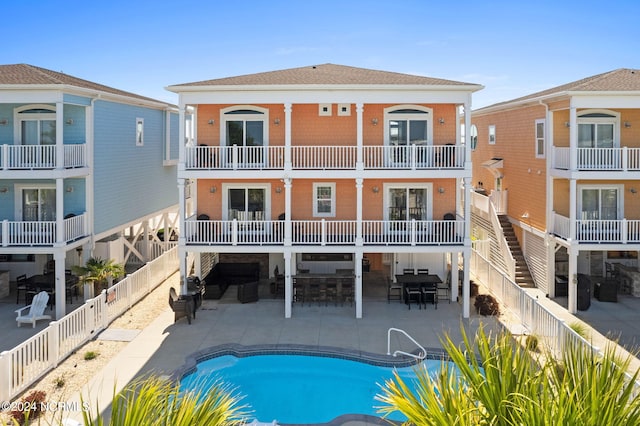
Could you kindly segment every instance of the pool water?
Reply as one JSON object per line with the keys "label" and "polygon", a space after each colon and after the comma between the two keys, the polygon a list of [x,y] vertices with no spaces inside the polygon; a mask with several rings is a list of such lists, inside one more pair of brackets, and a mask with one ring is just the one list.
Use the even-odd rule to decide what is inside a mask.
{"label": "pool water", "polygon": [[[220,380],[235,388],[235,394],[243,395],[242,403],[250,406],[254,418],[262,422],[294,423],[303,424],[328,422],[341,415],[348,414],[362,414],[381,417],[376,408],[383,404],[373,398],[381,392],[381,384],[393,377],[393,368],[381,367],[344,359],[318,356],[298,355],[259,355],[243,357],[225,355],[197,363],[197,371],[182,378],[181,383],[182,389],[188,389],[196,384],[211,383]],[[397,368],[400,376],[409,384],[416,377],[414,367]],[[431,374],[435,374],[443,366],[439,360],[426,360],[421,363]],[[394,420],[407,420],[399,412],[387,418]]]}

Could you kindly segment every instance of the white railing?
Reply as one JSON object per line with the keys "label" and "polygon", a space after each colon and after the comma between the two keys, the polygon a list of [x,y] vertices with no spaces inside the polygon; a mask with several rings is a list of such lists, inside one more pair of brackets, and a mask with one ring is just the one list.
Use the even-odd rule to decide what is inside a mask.
{"label": "white railing", "polygon": [[480,255],[477,251],[472,250],[471,263],[471,270],[476,280],[489,289],[492,294],[500,300],[502,306],[510,311],[518,317],[522,325],[527,329],[529,333],[538,337],[556,356],[560,356],[565,345],[571,340],[589,350],[593,349],[589,342],[587,341],[565,324],[563,320],[557,317],[519,286],[503,272],[491,264],[489,260]]}
{"label": "white railing", "polygon": [[464,167],[464,146],[456,145],[411,145],[407,146],[363,146],[364,169],[457,169]]}
{"label": "white railing", "polygon": [[[578,242],[593,243],[604,243],[608,242],[617,243],[636,243],[640,242],[640,220],[634,220],[623,219],[619,220],[575,220],[575,238]],[[562,238],[569,239],[570,237],[571,224],[570,219],[564,216],[554,213],[553,228],[554,234]]]}
{"label": "white railing", "polygon": [[[0,235],[1,237],[0,242],[2,246],[50,246],[56,243],[57,236],[56,231],[56,221],[13,221],[3,220],[1,224],[2,228]],[[86,212],[63,220],[64,228],[64,243],[70,242],[86,235]]]}
{"label": "white railing", "polygon": [[[465,233],[465,220],[398,221],[368,220],[362,222],[362,233],[361,237],[363,245],[427,245],[462,244]],[[260,245],[284,245],[286,221],[251,221],[227,220],[223,221],[211,220],[186,220],[185,225],[185,237],[188,244],[221,245],[237,245],[241,244]],[[354,245],[358,243],[358,222],[354,220],[295,220],[291,221],[291,245]]]}
{"label": "white railing", "polygon": [[87,300],[82,306],[56,321],[52,321],[48,327],[11,350],[0,353],[0,401],[9,401],[25,390],[50,370],[54,368],[80,346],[94,337],[116,318],[160,284],[177,270],[179,266],[177,248],[174,248],[92,299]]}
{"label": "white railing", "polygon": [[357,151],[355,146],[291,146],[292,158],[292,169],[347,169],[352,170],[356,168]]}
{"label": "white railing", "polygon": [[[470,266],[473,274],[478,281],[490,290],[493,295],[501,302],[502,306],[512,312],[520,321],[530,334],[536,336],[551,352],[556,358],[560,359],[566,347],[576,347],[603,356],[602,349],[593,345],[575,331],[563,320],[541,305],[537,298],[531,295],[491,264],[489,260],[481,256],[477,251],[472,249]],[[640,383],[637,379],[634,385],[634,395],[638,395],[640,391]],[[626,372],[627,380],[632,380],[632,376]]]}
{"label": "white railing", "polygon": [[[576,148],[576,169],[586,171],[636,171],[640,170],[640,148],[620,147],[622,148]],[[571,148],[567,147],[554,147],[553,162],[553,168],[569,170],[571,166],[570,162]]]}
{"label": "white railing", "polygon": [[[147,261],[153,260],[160,256],[177,245],[177,242],[173,241],[164,242],[160,241],[149,241],[147,257],[146,261],[139,258],[132,252],[127,261],[127,265],[141,265],[147,263]],[[137,241],[134,246],[136,250],[144,256],[145,255],[146,247],[145,241]]]}
{"label": "white railing", "polygon": [[[387,338],[387,355],[391,355],[395,357],[400,354],[411,357],[418,360],[423,360],[426,356],[427,352],[425,348],[421,345],[404,330],[392,327],[388,329]],[[391,332],[393,331],[401,334],[406,337],[417,346],[421,351],[417,354],[409,353],[401,350],[397,350],[391,353]]]}
{"label": "white railing", "polygon": [[[7,170],[26,170],[53,169],[58,167],[56,145],[11,145],[3,144],[0,153],[0,169]],[[86,166],[86,144],[66,144],[63,146],[64,156],[63,160],[64,164],[63,167],[67,168],[82,167]]]}
{"label": "white railing", "polygon": [[85,144],[64,144],[64,167],[67,168],[85,167],[87,165],[86,156],[86,151]]}
{"label": "white railing", "polygon": [[554,212],[553,215],[553,233],[558,236],[567,239],[570,237],[570,233],[571,223],[569,218],[558,214]]}
{"label": "white railing", "polygon": [[242,169],[284,169],[284,147],[280,146],[244,146],[240,147],[236,145],[230,146],[209,146],[204,145],[200,146],[185,147],[185,165],[186,169],[227,169],[231,170]]}
{"label": "white railing", "polygon": [[[363,146],[363,169],[379,170],[384,169],[464,169],[464,146],[456,145],[431,145],[381,146]],[[187,170],[219,170],[270,169],[285,170],[285,148],[281,146],[259,146],[255,147],[233,146],[203,146],[185,146],[185,166]],[[356,170],[358,149],[354,144],[345,146],[290,146],[291,169],[296,170],[316,169],[323,170]]]}

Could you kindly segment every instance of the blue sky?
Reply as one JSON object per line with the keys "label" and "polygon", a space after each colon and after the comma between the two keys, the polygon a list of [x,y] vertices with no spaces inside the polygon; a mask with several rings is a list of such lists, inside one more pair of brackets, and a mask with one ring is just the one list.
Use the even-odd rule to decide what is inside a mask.
{"label": "blue sky", "polygon": [[81,1],[12,1],[3,5],[3,22],[0,28],[4,44],[0,51],[0,64],[27,63],[176,104],[178,96],[163,89],[168,85],[325,63],[330,63],[435,77],[480,84],[486,87],[472,97],[474,109],[618,68],[640,68],[640,3],[636,0],[611,0],[607,2],[587,0],[495,1],[368,0],[228,1]]}

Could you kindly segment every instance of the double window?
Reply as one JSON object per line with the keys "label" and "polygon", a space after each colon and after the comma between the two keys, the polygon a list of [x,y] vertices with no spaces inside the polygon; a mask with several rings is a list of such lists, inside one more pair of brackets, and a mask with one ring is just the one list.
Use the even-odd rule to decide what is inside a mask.
{"label": "double window", "polygon": [[25,187],[17,188],[16,194],[18,198],[16,204],[16,217],[23,221],[56,221],[56,191],[54,187]]}
{"label": "double window", "polygon": [[578,118],[578,148],[610,148],[617,147],[618,143],[617,139],[616,130],[618,127],[618,118],[614,115],[602,112],[582,113]]}
{"label": "double window", "polygon": [[236,161],[242,164],[261,164],[265,162],[266,156],[264,149],[268,144],[267,134],[268,110],[261,108],[253,107],[247,108],[223,110],[223,126],[224,132],[222,140],[227,147],[238,146],[238,157],[234,160],[232,150],[228,150],[227,161],[229,162]]}
{"label": "double window", "polygon": [[390,148],[388,160],[394,163],[407,163],[412,160],[411,156],[411,146],[416,144],[417,148],[416,154],[418,158],[412,159],[416,162],[423,162],[427,160],[426,146],[432,144],[432,124],[433,122],[431,109],[418,106],[402,106],[385,110],[385,123],[386,127],[385,142]]}

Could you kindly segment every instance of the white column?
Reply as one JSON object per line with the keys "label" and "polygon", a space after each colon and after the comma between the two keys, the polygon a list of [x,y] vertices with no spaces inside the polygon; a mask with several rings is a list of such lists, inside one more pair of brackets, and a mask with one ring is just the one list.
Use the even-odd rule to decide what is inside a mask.
{"label": "white column", "polygon": [[577,150],[578,146],[577,139],[578,132],[577,131],[577,113],[575,107],[571,106],[570,109],[570,118],[569,122],[570,126],[569,133],[570,159],[570,163],[569,170],[574,172],[577,168]]}
{"label": "white column", "polygon": [[285,121],[285,141],[284,164],[284,170],[292,170],[292,163],[291,146],[292,142],[291,135],[291,127],[292,107],[292,103],[285,103],[284,105]]}
{"label": "white column", "polygon": [[185,105],[180,104],[179,109],[179,137],[178,141],[179,149],[179,154],[178,171],[185,171],[185,163],[186,159],[185,154],[186,154],[185,147],[186,140],[185,127]]}
{"label": "white column", "polygon": [[54,245],[59,247],[65,245],[64,213],[64,193],[65,195],[64,180],[61,178],[56,178],[56,230],[55,241]]}
{"label": "white column", "polygon": [[363,158],[364,160],[363,147],[363,103],[356,103],[356,119],[357,133],[356,170],[364,170]]}
{"label": "white column", "polygon": [[[468,95],[468,99],[464,104],[464,110],[465,132],[465,171],[472,173],[471,152],[471,139],[470,134],[471,124],[471,110],[472,106],[471,101],[471,95]],[[456,146],[458,143],[456,141]]]}
{"label": "white column", "polygon": [[284,184],[285,196],[285,210],[284,233],[284,246],[292,246],[292,237],[291,214],[291,197],[292,179],[288,178],[283,179]]}
{"label": "white column", "polygon": [[55,318],[58,320],[64,316],[66,312],[66,287],[65,264],[66,252],[61,248],[54,252],[55,270]]}
{"label": "white column", "polygon": [[573,314],[577,312],[577,260],[579,252],[577,246],[571,245],[568,250],[569,261],[568,268],[568,312]]}
{"label": "white column", "polygon": [[187,281],[187,276],[188,272],[187,265],[186,239],[185,232],[186,231],[185,224],[185,214],[186,210],[185,201],[185,179],[178,179],[178,197],[180,229],[181,231],[178,240],[178,254],[180,261],[180,272],[181,294],[188,294]]}
{"label": "white column", "polygon": [[56,151],[55,155],[56,159],[56,169],[64,169],[64,104],[61,102],[56,102],[56,143],[55,147]]}
{"label": "white column", "polygon": [[292,259],[295,254],[288,250],[285,250],[284,254],[284,258],[285,266],[284,264],[285,287],[285,318],[291,318],[292,314],[292,300],[293,290],[292,267]]}
{"label": "white column", "polygon": [[355,242],[356,246],[363,246],[363,238],[362,234],[363,226],[362,222],[363,218],[363,178],[356,178],[356,188],[357,192],[356,199],[357,204],[356,221],[356,240]]}
{"label": "white column", "polygon": [[463,318],[469,318],[470,312],[469,300],[470,294],[470,268],[471,246],[470,230],[471,228],[471,177],[464,177],[464,210],[465,224],[464,239],[463,262],[464,277],[462,285],[463,287]]}
{"label": "white column", "polygon": [[577,196],[578,198],[577,189],[577,183],[576,179],[569,179],[570,187],[569,202],[570,200],[569,213],[570,226],[569,235],[569,239],[572,245],[575,242],[577,235],[576,236],[577,226]]}
{"label": "white column", "polygon": [[362,272],[362,263],[363,255],[362,251],[359,250],[355,252],[355,292],[355,305],[356,311],[355,315],[357,319],[362,318],[363,304],[363,290],[362,283],[363,279]]}

